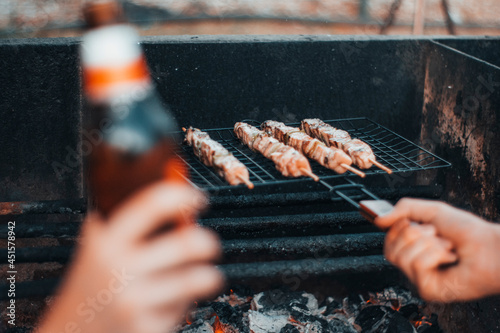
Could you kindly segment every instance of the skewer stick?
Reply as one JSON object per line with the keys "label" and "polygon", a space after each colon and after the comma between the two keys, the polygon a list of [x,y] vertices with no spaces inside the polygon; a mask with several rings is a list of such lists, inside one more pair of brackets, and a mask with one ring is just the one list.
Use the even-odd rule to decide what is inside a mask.
{"label": "skewer stick", "polygon": [[369,159],[370,163],[371,162],[376,166],[389,174],[392,174],[392,170],[389,168],[385,166],[377,161],[373,159]]}
{"label": "skewer stick", "polygon": [[308,170],[304,168],[300,168],[299,170],[304,174],[308,176],[313,179],[313,180],[317,182],[318,180],[319,182],[319,177],[313,173],[314,172]]}
{"label": "skewer stick", "polygon": [[363,172],[344,163],[342,163],[341,166],[350,171],[354,173],[362,178],[365,178],[366,174]]}
{"label": "skewer stick", "polygon": [[254,188],[254,184],[247,179],[241,175],[237,175],[238,180],[239,179],[246,184],[249,189],[253,189]]}

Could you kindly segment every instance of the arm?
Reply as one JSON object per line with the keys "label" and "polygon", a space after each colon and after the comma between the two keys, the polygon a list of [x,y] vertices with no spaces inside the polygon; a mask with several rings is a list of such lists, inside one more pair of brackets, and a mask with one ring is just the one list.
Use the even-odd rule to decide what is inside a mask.
{"label": "arm", "polygon": [[500,293],[500,226],[486,221],[472,214],[439,202],[409,199],[402,199],[390,214],[377,218],[374,222],[381,228],[388,229],[384,250],[387,259],[402,270],[418,288],[421,296],[425,299],[434,301],[447,302],[471,300],[495,294]]}
{"label": "arm", "polygon": [[[103,221],[97,213],[90,213],[83,225],[81,243],[53,305],[42,321],[38,331],[43,333],[62,332],[139,332],[150,333],[170,331],[181,319],[195,299],[207,297],[217,291],[222,281],[221,275],[211,263],[219,257],[220,249],[216,237],[210,232],[195,225],[195,217],[206,201],[200,193],[186,186],[158,183],[140,192],[121,206],[107,221]],[[156,233],[159,229],[170,228],[168,232]]]}

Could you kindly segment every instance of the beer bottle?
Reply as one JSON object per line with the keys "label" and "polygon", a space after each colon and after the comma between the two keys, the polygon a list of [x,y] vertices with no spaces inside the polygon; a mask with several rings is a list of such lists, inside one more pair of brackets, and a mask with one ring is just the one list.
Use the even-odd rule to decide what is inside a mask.
{"label": "beer bottle", "polygon": [[95,207],[105,216],[130,195],[147,184],[163,179],[185,182],[188,178],[186,167],[177,153],[178,140],[174,133],[179,130],[168,109],[161,101],[151,79],[144,55],[140,45],[138,32],[132,27],[123,23],[123,15],[117,3],[110,1],[101,1],[86,6],[85,16],[89,31],[84,35],[80,53],[81,57],[85,106],[89,119],[86,127],[87,135],[92,138],[91,147],[86,160],[89,188]]}

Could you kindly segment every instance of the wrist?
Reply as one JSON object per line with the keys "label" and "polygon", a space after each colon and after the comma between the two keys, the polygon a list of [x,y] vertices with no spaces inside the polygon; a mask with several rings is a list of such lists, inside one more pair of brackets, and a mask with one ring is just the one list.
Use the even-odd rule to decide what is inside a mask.
{"label": "wrist", "polygon": [[89,288],[89,281],[95,280],[89,277],[88,271],[92,268],[86,270],[82,269],[90,266],[87,264],[82,264],[80,254],[78,253],[63,279],[55,295],[54,302],[50,305],[41,321],[37,332],[43,333],[56,332],[75,332],[80,331],[85,332],[89,331],[97,333],[104,332],[100,324],[100,312],[96,312],[92,320],[88,322],[88,316],[82,315],[83,304],[87,303],[87,297],[92,295],[92,289]]}

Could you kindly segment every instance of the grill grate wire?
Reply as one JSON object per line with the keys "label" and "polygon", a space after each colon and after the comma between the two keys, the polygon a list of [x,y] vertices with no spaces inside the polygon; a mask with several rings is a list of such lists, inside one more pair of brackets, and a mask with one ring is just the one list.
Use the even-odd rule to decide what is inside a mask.
{"label": "grill grate wire", "polygon": [[[367,118],[346,118],[348,119],[328,120],[324,122],[340,129],[346,130],[353,138],[357,138],[370,145],[379,162],[390,168],[395,173],[410,172],[449,167],[450,163],[429,151],[415,144],[402,136],[379,124]],[[256,187],[298,182],[315,182],[308,177],[288,178],[283,176],[276,170],[273,162],[267,159],[258,152],[254,152],[241,142],[235,135],[232,128],[203,129],[212,139],[216,140],[244,164],[249,169],[250,179]],[[344,199],[356,208],[359,208],[358,200],[371,199],[380,200],[377,196],[370,192],[365,186],[354,181],[358,176],[350,172],[340,175],[322,166],[314,161],[310,160],[312,171],[320,177],[320,183],[326,187],[336,199]],[[211,168],[204,165],[194,154],[190,146],[182,145],[180,156],[188,166],[190,170],[191,183],[202,190],[217,191],[233,188]],[[367,176],[387,174],[373,165],[371,169],[363,170]],[[259,128],[260,123],[254,120],[243,120]],[[301,123],[289,123],[286,125],[298,127]],[[336,185],[332,185],[329,181],[333,181]]]}

